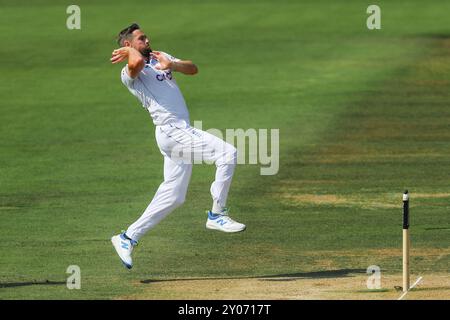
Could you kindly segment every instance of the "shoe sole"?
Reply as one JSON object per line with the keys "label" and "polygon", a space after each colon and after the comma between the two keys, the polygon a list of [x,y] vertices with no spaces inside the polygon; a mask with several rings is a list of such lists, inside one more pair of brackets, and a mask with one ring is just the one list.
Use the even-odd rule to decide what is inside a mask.
{"label": "shoe sole", "polygon": [[207,222],[206,227],[207,229],[221,231],[227,233],[234,233],[241,232],[246,230],[246,226],[245,225],[242,229],[234,230],[229,230],[223,229],[219,227],[217,227],[213,224],[208,224]]}
{"label": "shoe sole", "polygon": [[131,269],[132,267],[132,265],[130,265],[123,260],[121,256],[117,247],[118,243],[117,245],[115,241],[114,242],[114,237],[112,237],[111,240],[111,242],[114,248],[122,263],[127,269]]}

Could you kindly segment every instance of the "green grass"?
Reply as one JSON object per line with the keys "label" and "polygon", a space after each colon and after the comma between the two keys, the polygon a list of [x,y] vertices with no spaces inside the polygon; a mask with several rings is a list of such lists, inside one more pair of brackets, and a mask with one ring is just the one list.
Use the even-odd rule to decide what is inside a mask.
{"label": "green grass", "polygon": [[[82,31],[68,31],[65,26],[67,1],[0,1],[3,18],[0,29],[3,44],[0,50],[1,65],[0,172],[0,210],[1,222],[0,299],[107,299],[138,292],[140,280],[183,277],[275,275],[338,269],[364,269],[375,263],[388,272],[401,272],[401,257],[374,254],[375,250],[401,248],[401,192],[407,187],[411,193],[411,230],[413,249],[421,250],[412,262],[412,272],[449,272],[449,254],[438,258],[420,254],[433,249],[448,249],[450,241],[449,227],[450,117],[450,57],[449,3],[438,1],[378,1],[382,11],[382,30],[368,31],[365,25],[367,4],[359,1],[278,1],[222,2],[172,1],[168,4],[136,0],[134,5],[117,1],[78,1],[82,11]],[[134,254],[135,268],[127,273],[114,254],[108,238],[133,222],[144,210],[162,179],[162,158],[154,139],[154,127],[148,115],[120,82],[120,67],[108,63],[117,31],[136,20],[151,37],[153,47],[196,62],[201,72],[195,77],[176,75],[190,109],[191,121],[203,120],[203,128],[280,128],[280,172],[274,176],[259,176],[259,166],[241,164],[236,171],[229,200],[233,216],[248,225],[247,232],[233,235],[205,231],[205,210],[211,206],[209,187],[214,175],[214,166],[195,166],[186,203],[142,239]],[[320,204],[291,200],[288,195],[328,195],[357,199],[362,203]],[[68,290],[65,285],[67,266],[74,264],[81,267],[82,290]],[[414,194],[440,194],[445,196],[414,198]],[[341,255],[341,250],[359,253],[355,256]],[[322,259],[331,259],[331,265],[323,266]],[[373,205],[382,202],[392,207]]]}

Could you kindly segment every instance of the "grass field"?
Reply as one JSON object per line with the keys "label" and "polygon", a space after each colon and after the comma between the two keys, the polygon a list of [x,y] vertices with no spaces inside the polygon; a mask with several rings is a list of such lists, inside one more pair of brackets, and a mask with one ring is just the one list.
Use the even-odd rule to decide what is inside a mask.
{"label": "grass field", "polygon": [[[401,286],[401,196],[405,188],[411,193],[412,280],[423,275],[423,286],[407,298],[450,298],[450,231],[450,1],[376,1],[382,11],[382,29],[370,31],[366,28],[367,1],[172,1],[168,4],[154,1],[76,1],[81,8],[81,30],[66,29],[68,1],[0,1],[1,22],[0,151],[0,251],[0,299],[182,299],[191,298],[362,299],[397,298],[393,285]],[[110,243],[110,237],[134,222],[148,205],[162,179],[162,157],[154,140],[154,127],[148,115],[120,82],[120,67],[108,63],[118,30],[136,20],[151,37],[152,47],[195,62],[201,71],[194,77],[175,75],[190,109],[191,121],[203,120],[203,128],[253,128],[280,129],[280,172],[273,176],[261,176],[257,165],[238,165],[229,198],[232,216],[249,227],[243,234],[225,234],[206,230],[204,225],[211,203],[209,189],[216,169],[212,166],[195,166],[186,202],[141,240],[134,253],[135,266],[131,272],[122,267]],[[371,265],[381,266],[382,288],[373,294],[366,289],[366,268]],[[78,265],[81,269],[81,290],[66,289],[67,266]]]}

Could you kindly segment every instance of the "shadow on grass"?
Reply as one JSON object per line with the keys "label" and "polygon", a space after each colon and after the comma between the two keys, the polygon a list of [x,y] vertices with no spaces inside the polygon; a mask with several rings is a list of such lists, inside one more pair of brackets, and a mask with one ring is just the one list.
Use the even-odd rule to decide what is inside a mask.
{"label": "shadow on grass", "polygon": [[420,34],[416,35],[417,37],[424,38],[436,39],[441,40],[445,40],[450,39],[450,33],[428,33],[424,34]]}
{"label": "shadow on grass", "polygon": [[353,277],[352,273],[353,274],[365,274],[367,270],[363,269],[341,269],[337,270],[332,270],[312,272],[293,273],[287,274],[280,274],[260,276],[253,276],[231,277],[211,277],[183,278],[161,279],[151,279],[141,280],[140,283],[146,284],[160,282],[182,281],[203,280],[227,280],[250,279],[258,279],[262,281],[293,281],[299,279],[309,279],[332,278],[338,278]]}
{"label": "shadow on grass", "polygon": [[66,281],[62,282],[45,280],[46,281],[38,281],[18,282],[14,282],[4,283],[0,283],[0,288],[6,288],[19,287],[35,285],[66,285]]}
{"label": "shadow on grass", "polygon": [[312,272],[308,272],[287,274],[270,275],[268,276],[254,277],[267,281],[287,281],[299,279],[310,279],[333,278],[340,278],[353,277],[352,273],[353,274],[366,274],[366,269],[340,269],[336,270],[332,270]]}

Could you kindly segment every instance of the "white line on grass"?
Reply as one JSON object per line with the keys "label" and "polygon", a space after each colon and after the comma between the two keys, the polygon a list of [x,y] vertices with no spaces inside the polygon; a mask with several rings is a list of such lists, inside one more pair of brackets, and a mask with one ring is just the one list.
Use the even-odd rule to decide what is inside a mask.
{"label": "white line on grass", "polygon": [[398,300],[402,300],[403,297],[412,289],[423,279],[423,277],[419,277],[413,285],[405,292],[400,296]]}

